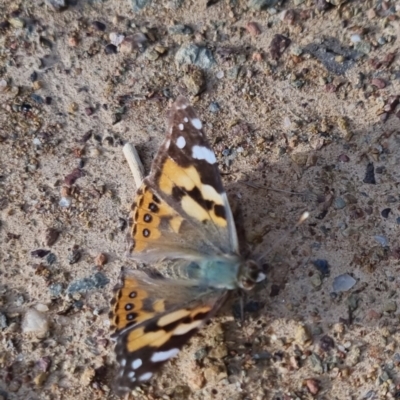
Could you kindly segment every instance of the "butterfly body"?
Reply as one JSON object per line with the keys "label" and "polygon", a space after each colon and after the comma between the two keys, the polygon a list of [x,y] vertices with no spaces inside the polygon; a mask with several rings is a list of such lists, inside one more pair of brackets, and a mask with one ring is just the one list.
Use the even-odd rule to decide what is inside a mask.
{"label": "butterfly body", "polygon": [[202,129],[202,123],[185,98],[179,96],[171,110],[166,137],[153,161],[151,171],[138,190],[132,208],[129,239],[129,255],[139,262],[156,263],[167,260],[172,264],[170,278],[137,270],[123,271],[112,305],[110,316],[115,333],[111,336],[116,340],[116,356],[120,366],[117,383],[117,390],[122,393],[151,378],[161,365],[178,353],[181,348],[221,306],[229,290],[240,288],[248,290],[266,277],[257,263],[251,260],[246,260],[240,255],[235,225],[227,197],[221,181],[216,158]]}

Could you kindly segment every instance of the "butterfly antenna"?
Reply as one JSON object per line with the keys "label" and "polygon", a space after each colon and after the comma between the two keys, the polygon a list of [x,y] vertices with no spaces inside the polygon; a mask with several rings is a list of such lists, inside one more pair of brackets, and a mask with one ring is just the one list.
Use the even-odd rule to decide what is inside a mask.
{"label": "butterfly antenna", "polygon": [[271,246],[267,252],[258,258],[258,262],[260,262],[264,259],[266,259],[269,254],[275,249],[291,234],[302,224],[309,218],[310,214],[307,210],[306,212],[303,212],[298,221],[292,229],[288,231],[271,245]]}

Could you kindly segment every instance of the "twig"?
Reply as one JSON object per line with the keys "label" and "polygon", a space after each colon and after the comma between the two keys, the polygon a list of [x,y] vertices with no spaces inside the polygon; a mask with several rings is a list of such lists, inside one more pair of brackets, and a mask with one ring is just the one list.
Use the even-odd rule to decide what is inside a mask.
{"label": "twig", "polygon": [[136,149],[132,143],[126,143],[123,148],[123,152],[131,170],[135,183],[137,188],[139,188],[144,177],[144,168]]}

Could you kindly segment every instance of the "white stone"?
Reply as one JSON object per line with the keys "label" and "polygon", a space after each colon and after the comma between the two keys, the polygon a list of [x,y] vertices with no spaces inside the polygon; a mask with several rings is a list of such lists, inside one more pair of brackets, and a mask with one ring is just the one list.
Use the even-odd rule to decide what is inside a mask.
{"label": "white stone", "polygon": [[23,333],[32,333],[39,337],[45,337],[49,329],[49,323],[46,315],[39,311],[31,307],[26,313],[23,319],[22,324],[22,329]]}

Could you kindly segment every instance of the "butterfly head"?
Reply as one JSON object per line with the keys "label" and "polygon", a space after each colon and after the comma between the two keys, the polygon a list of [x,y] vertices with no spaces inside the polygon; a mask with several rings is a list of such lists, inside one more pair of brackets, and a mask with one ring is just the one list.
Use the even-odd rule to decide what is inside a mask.
{"label": "butterfly head", "polygon": [[242,264],[239,270],[238,281],[239,287],[246,290],[250,290],[259,282],[263,281],[266,277],[259,264],[252,260],[248,260]]}

